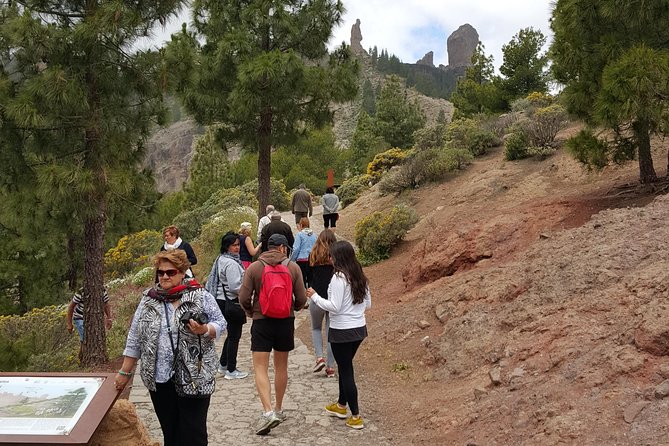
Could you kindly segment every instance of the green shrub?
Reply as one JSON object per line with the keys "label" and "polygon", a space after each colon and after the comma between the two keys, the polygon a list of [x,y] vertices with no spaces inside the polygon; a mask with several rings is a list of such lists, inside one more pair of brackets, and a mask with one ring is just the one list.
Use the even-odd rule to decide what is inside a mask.
{"label": "green shrub", "polygon": [[507,135],[505,141],[504,158],[509,161],[523,159],[530,156],[530,147],[529,140],[525,132],[521,131],[516,131]]}
{"label": "green shrub", "polygon": [[182,191],[176,191],[178,192],[167,193],[161,197],[156,204],[153,221],[153,228],[159,230],[171,224],[174,219],[184,208],[186,194]]}
{"label": "green shrub", "polygon": [[213,216],[217,212],[221,210],[214,206],[200,206],[198,208],[180,213],[174,220],[173,224],[179,228],[180,236],[183,240],[189,241],[194,239],[199,235],[203,223]]}
{"label": "green shrub", "polygon": [[600,169],[606,166],[609,162],[608,155],[608,144],[604,141],[596,137],[590,129],[585,129],[580,131],[577,135],[567,140],[566,145],[567,150],[580,162],[586,165],[590,168]]}
{"label": "green shrub", "polygon": [[234,188],[229,188],[221,189],[212,194],[210,198],[205,201],[202,206],[212,210],[216,213],[223,209],[235,208],[241,206],[248,206],[255,209],[258,207],[258,202],[256,196],[248,190],[243,190],[239,187]]}
{"label": "green shrub", "polygon": [[411,155],[411,151],[407,151],[397,148],[393,148],[378,154],[374,158],[368,165],[367,172],[372,182],[377,183],[383,174],[388,171],[394,166],[401,164],[407,157]]}
{"label": "green shrub", "polygon": [[416,163],[412,161],[408,161],[407,163],[393,168],[383,176],[379,182],[379,192],[381,195],[398,194],[407,189],[413,188],[417,187],[421,176],[420,169]]}
{"label": "green shrub", "polygon": [[367,259],[376,259],[381,260],[389,257],[392,247],[398,244],[418,220],[418,216],[414,210],[403,205],[396,205],[391,210],[384,212],[375,212],[357,222],[355,226],[355,242],[359,249],[362,256]]}
{"label": "green shrub", "polygon": [[[290,209],[291,198],[290,196],[286,191],[285,183],[281,180],[270,177],[270,203],[278,210],[285,211]],[[246,183],[240,187],[243,192],[248,193],[255,197],[258,197],[258,180],[256,179]]]}
{"label": "green shrub", "polygon": [[0,370],[7,372],[18,371],[29,371],[38,372],[75,370],[78,365],[79,338],[75,330],[71,335],[66,328],[66,305],[36,308],[20,316],[0,316]]}
{"label": "green shrub", "polygon": [[[126,286],[125,288],[119,289],[115,296],[114,303],[114,321],[112,327],[107,333],[107,342],[108,354],[110,358],[115,358],[122,355],[126,343],[128,331],[130,325],[135,311],[141,299],[141,295],[134,286]],[[151,267],[151,273],[153,277],[153,270]]]}
{"label": "green shrub", "polygon": [[523,113],[528,117],[532,117],[536,110],[542,108],[552,105],[554,100],[553,97],[545,93],[535,92],[531,92],[524,98],[519,98],[511,103],[511,108],[512,112]]}
{"label": "green shrub", "polygon": [[135,273],[132,277],[130,281],[134,286],[141,287],[147,287],[152,286],[155,282],[155,274],[154,267],[148,266]]}
{"label": "green shrub", "polygon": [[120,239],[115,247],[108,250],[104,258],[105,274],[110,278],[116,278],[121,277],[139,268],[148,264],[152,255],[158,251],[163,243],[162,233],[151,230],[145,230],[140,232],[127,235]]}
{"label": "green shrub", "polygon": [[565,125],[567,121],[567,112],[561,105],[551,105],[550,106],[539,108],[535,111],[531,119],[531,124],[529,127],[529,137],[531,145],[538,148],[553,148],[555,145],[555,138],[557,134]]}
{"label": "green shrub", "polygon": [[398,194],[407,189],[415,188],[422,184],[442,180],[447,174],[463,168],[473,160],[473,156],[469,150],[447,147],[423,150],[414,154],[401,165],[393,168],[379,181],[379,192],[383,195],[394,193]]}
{"label": "green shrub", "polygon": [[446,135],[447,143],[449,147],[469,150],[475,157],[486,153],[489,148],[499,145],[500,141],[492,131],[482,128],[480,120],[469,118],[461,118],[450,123],[448,127]]}
{"label": "green shrub", "polygon": [[[239,187],[222,189],[216,192],[199,207],[192,210],[181,213],[175,218],[174,223],[180,230],[181,237],[185,240],[194,240],[199,236],[202,229],[202,225],[206,224],[213,216],[225,209],[233,209],[242,206],[248,206],[257,209],[258,203],[256,198],[257,192],[257,179],[255,182],[251,182]],[[288,200],[283,183],[277,180],[272,180],[272,197],[276,197],[282,205],[287,206]]]}
{"label": "green shrub", "polygon": [[220,242],[223,235],[229,231],[238,231],[242,222],[246,221],[252,223],[252,228],[257,228],[257,218],[256,211],[249,207],[239,207],[231,209],[227,209],[216,214],[207,222],[203,226],[200,234],[194,242],[198,248],[198,263],[196,266],[196,277],[203,282],[205,277],[209,272],[215,258],[220,252]]}
{"label": "green shrub", "polygon": [[337,188],[336,193],[338,196],[343,207],[347,206],[357,200],[364,191],[369,189],[369,184],[371,181],[370,175],[362,174],[347,179]]}

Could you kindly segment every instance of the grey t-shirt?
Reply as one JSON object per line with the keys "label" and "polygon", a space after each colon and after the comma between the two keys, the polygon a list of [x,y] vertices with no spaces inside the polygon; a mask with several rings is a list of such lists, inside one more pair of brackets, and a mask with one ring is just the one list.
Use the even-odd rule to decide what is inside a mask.
{"label": "grey t-shirt", "polygon": [[339,197],[333,193],[322,195],[321,199],[321,203],[323,206],[323,214],[329,214],[336,213],[338,209],[339,205]]}

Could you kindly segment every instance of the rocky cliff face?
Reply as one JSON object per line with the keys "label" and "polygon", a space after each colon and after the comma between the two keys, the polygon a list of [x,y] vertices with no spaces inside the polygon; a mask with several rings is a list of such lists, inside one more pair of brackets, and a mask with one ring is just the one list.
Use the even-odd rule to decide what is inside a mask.
{"label": "rocky cliff face", "polygon": [[148,168],[154,172],[158,190],[162,192],[167,192],[179,190],[188,177],[188,169],[192,156],[192,146],[194,139],[204,133],[204,128],[198,125],[193,120],[177,121],[168,127],[160,129],[147,141],[147,155],[144,162],[143,167]]}
{"label": "rocky cliff face", "polygon": [[448,53],[449,67],[459,67],[471,65],[471,58],[479,42],[479,35],[475,28],[468,24],[464,24],[449,36],[447,40],[447,49]]}
{"label": "rocky cliff face", "polygon": [[416,63],[418,65],[425,65],[434,67],[433,56],[433,51],[429,51],[431,52],[426,53],[423,58],[419,59]]}

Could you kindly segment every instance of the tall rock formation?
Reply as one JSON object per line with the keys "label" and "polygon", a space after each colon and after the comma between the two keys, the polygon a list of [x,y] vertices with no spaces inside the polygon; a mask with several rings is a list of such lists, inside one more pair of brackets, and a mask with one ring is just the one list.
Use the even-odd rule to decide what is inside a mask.
{"label": "tall rock formation", "polygon": [[351,50],[352,54],[356,55],[360,55],[366,53],[364,49],[361,44],[363,38],[361,33],[360,24],[361,23],[359,19],[357,19],[355,24],[351,27],[351,35],[350,39],[351,45]]}
{"label": "tall rock formation", "polygon": [[460,27],[448,37],[447,41],[448,61],[449,59],[448,67],[465,67],[471,65],[471,58],[479,42],[479,33],[469,24],[465,24]]}
{"label": "tall rock formation", "polygon": [[433,58],[433,51],[431,51],[427,53],[421,59],[416,62],[417,65],[424,65],[434,67]]}

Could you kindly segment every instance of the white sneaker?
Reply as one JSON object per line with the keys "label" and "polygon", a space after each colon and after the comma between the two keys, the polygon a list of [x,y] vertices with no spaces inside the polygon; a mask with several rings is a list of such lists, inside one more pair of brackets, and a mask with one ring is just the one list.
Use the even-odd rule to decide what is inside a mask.
{"label": "white sneaker", "polygon": [[227,369],[223,366],[219,365],[217,369],[217,372],[221,374],[223,374],[227,373]]}
{"label": "white sneaker", "polygon": [[236,370],[232,372],[226,371],[225,372],[224,378],[229,380],[236,379],[242,379],[247,377],[248,373],[247,372],[243,372],[237,369]]}

